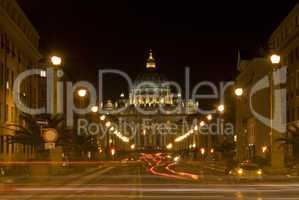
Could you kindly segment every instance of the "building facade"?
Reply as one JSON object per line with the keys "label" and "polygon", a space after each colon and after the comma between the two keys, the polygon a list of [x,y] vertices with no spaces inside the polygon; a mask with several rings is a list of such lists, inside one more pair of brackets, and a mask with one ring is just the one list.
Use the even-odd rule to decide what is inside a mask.
{"label": "building facade", "polygon": [[261,80],[266,77],[267,78],[272,69],[269,59],[265,58],[253,58],[255,59],[241,61],[241,63],[238,69],[240,73],[236,80],[236,85],[241,88],[243,88],[244,94],[236,99],[236,127],[237,157],[238,161],[253,159],[257,157],[261,157],[268,158],[270,150],[271,145],[270,132],[271,132],[270,128],[258,120],[253,114],[253,112],[250,107],[250,102],[255,112],[262,116],[269,118],[270,116],[270,89],[269,87],[258,92],[252,96],[249,95],[253,87]]}
{"label": "building facade", "polygon": [[[287,118],[288,130],[293,130],[299,127],[299,71],[299,3],[297,3],[293,9],[283,21],[279,25],[274,31],[270,37],[268,42],[271,50],[280,54],[282,63],[283,66],[287,66]],[[288,156],[292,156],[295,149],[290,145],[286,148]],[[292,138],[292,131],[287,131],[287,137]]]}
{"label": "building facade", "polygon": [[[181,94],[171,88],[168,81],[164,75],[159,72],[152,52],[150,51],[146,64],[145,70],[136,77],[133,87],[129,93],[130,94],[121,94],[120,99],[113,103],[110,101],[103,105],[103,113],[110,112],[123,106],[127,106],[125,110],[119,113],[108,115],[118,123],[122,123],[121,127],[130,126],[136,129],[127,129],[120,132],[124,135],[129,136],[131,144],[134,144],[134,149],[139,150],[154,150],[158,151],[165,150],[170,146],[177,150],[181,150],[199,147],[199,136],[191,135],[179,142],[175,142],[176,138],[187,133],[188,132],[187,128],[192,126],[193,119],[199,119],[199,114],[197,113],[198,103],[194,102],[191,100],[186,101],[181,98]],[[112,146],[122,146],[121,141],[119,142],[116,137],[112,136],[110,142]],[[188,124],[186,125],[184,130],[184,123]],[[172,125],[178,125],[175,127]],[[129,146],[123,146],[124,148]]]}
{"label": "building facade", "polygon": [[[31,157],[34,152],[34,147],[27,145],[15,144],[11,144],[7,141],[15,134],[11,131],[3,128],[8,124],[18,124],[25,125],[25,122],[21,119],[20,114],[13,100],[13,83],[18,74],[28,69],[36,67],[41,56],[38,50],[39,40],[39,35],[24,13],[15,0],[0,0],[0,74],[1,78],[0,89],[0,126],[2,127],[0,131],[0,160],[26,159]],[[35,78],[25,79],[21,86],[20,96],[22,97],[22,101],[27,105],[32,107],[36,107],[39,100],[38,97],[38,87]]]}

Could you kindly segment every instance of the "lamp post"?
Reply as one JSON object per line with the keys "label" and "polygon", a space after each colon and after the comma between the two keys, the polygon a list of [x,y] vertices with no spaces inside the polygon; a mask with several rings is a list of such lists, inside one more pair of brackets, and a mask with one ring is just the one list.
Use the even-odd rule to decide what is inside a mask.
{"label": "lamp post", "polygon": [[[48,62],[49,62],[51,69],[52,67],[53,72],[49,74],[51,78],[51,76],[52,76],[54,80],[50,87],[51,88],[51,94],[50,96],[53,108],[52,109],[53,112],[55,113],[62,112],[63,107],[58,99],[61,99],[62,97],[62,92],[60,87],[59,89],[57,84],[60,78],[61,79],[58,75],[60,71],[60,67],[62,66],[62,57],[55,55],[50,57]],[[44,75],[46,74],[41,74]],[[49,88],[49,85],[48,86]]]}
{"label": "lamp post", "polygon": [[234,91],[234,94],[236,98],[235,104],[236,108],[236,122],[235,120],[236,126],[236,133],[234,137],[234,142],[236,142],[236,157],[239,162],[243,161],[246,154],[244,149],[245,145],[245,137],[243,133],[242,135],[243,129],[243,123],[241,118],[240,113],[242,113],[241,108],[242,110],[241,98],[244,94],[244,89],[241,87],[236,87]]}
{"label": "lamp post", "polygon": [[77,91],[77,96],[79,97],[78,99],[79,107],[82,108],[84,107],[85,101],[88,94],[86,89],[82,88]]}
{"label": "lamp post", "polygon": [[[225,106],[222,104],[220,104],[217,108],[217,109],[221,116],[223,114],[225,110]],[[220,129],[220,135],[223,135],[223,130],[224,132],[223,127],[224,126],[221,126]]]}
{"label": "lamp post", "polygon": [[282,170],[285,168],[284,163],[284,153],[281,149],[279,145],[275,142],[279,137],[280,139],[280,133],[274,129],[273,128],[274,113],[275,105],[275,90],[273,82],[276,71],[279,67],[281,59],[280,55],[274,54],[270,56],[270,60],[272,65],[272,68],[270,72],[270,79],[269,77],[270,83],[270,143],[271,149],[270,147],[271,157],[271,165],[272,169],[277,170]]}

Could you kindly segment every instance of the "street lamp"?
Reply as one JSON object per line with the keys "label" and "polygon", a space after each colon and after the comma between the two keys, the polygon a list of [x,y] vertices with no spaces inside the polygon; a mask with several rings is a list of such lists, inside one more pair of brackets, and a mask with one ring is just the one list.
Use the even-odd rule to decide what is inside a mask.
{"label": "street lamp", "polygon": [[220,113],[223,113],[225,109],[224,105],[219,105],[218,108],[217,108]]}
{"label": "street lamp", "polygon": [[130,146],[131,150],[134,150],[136,146],[137,145],[133,144]]}
{"label": "street lamp", "polygon": [[241,97],[242,96],[244,91],[243,92],[243,88],[236,88],[235,91],[234,91],[236,96]]}
{"label": "street lamp", "polygon": [[211,121],[213,118],[211,114],[208,114],[210,115],[206,115],[208,116],[206,117],[208,121]]}
{"label": "street lamp", "polygon": [[275,65],[279,64],[281,59],[282,58],[278,55],[276,54],[272,54],[274,55],[271,55],[270,59],[272,64]]}
{"label": "street lamp", "polygon": [[82,89],[78,90],[78,96],[81,97],[85,97],[87,94],[87,90],[85,89]]}
{"label": "street lamp", "polygon": [[266,153],[268,149],[268,147],[267,146],[263,146],[262,149],[262,153]]}
{"label": "street lamp", "polygon": [[176,156],[176,158],[175,156],[173,160],[176,162],[178,162],[180,160],[180,156]]}
{"label": "street lamp", "polygon": [[55,66],[60,66],[62,62],[62,58],[58,56],[52,56],[51,59],[51,63]]}
{"label": "street lamp", "polygon": [[109,121],[107,121],[105,125],[105,126],[109,128],[111,126],[111,122]]}
{"label": "street lamp", "polygon": [[111,150],[111,155],[114,156],[116,152],[116,151],[113,147]]}
{"label": "street lamp", "polygon": [[91,110],[93,113],[97,113],[98,111],[98,106],[93,106],[92,105]]}
{"label": "street lamp", "polygon": [[143,135],[146,135],[146,131],[145,128],[142,132]]}
{"label": "street lamp", "polygon": [[205,148],[201,148],[200,151],[203,156],[205,153]]}
{"label": "street lamp", "polygon": [[100,115],[100,120],[103,121],[107,118],[105,117],[107,116],[103,115],[101,117]]}
{"label": "street lamp", "polygon": [[[281,61],[281,59],[280,55],[275,54],[271,54],[270,60],[272,64],[273,65],[272,70],[269,75],[270,83],[270,148],[271,156],[270,154],[271,160],[271,166],[274,168],[282,169],[285,167],[284,158],[284,152],[281,151],[279,146],[275,141],[280,137],[280,133],[273,128],[273,125],[275,118],[274,112],[276,111],[276,106],[274,103],[276,100],[276,96],[275,93],[281,89],[277,88],[281,86],[277,85],[279,86],[274,86],[275,73],[279,66]],[[261,150],[267,151],[266,147],[263,147],[265,148]],[[280,102],[280,101],[276,101],[278,102]],[[279,100],[279,96],[278,99]]]}
{"label": "street lamp", "polygon": [[171,143],[167,145],[167,149],[169,150],[173,148],[173,144]]}
{"label": "street lamp", "polygon": [[205,122],[203,121],[200,122],[200,127],[201,127],[205,126]]}

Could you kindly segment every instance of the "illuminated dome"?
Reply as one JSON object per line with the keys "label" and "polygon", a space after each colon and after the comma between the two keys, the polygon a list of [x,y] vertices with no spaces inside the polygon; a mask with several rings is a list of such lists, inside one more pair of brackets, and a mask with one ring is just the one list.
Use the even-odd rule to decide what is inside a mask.
{"label": "illuminated dome", "polygon": [[167,79],[161,74],[157,71],[156,64],[152,51],[150,51],[149,56],[146,63],[146,70],[138,75],[134,83],[134,86],[130,94],[130,103],[136,105],[147,107],[158,106],[156,105],[162,104],[171,105],[173,102],[171,91],[169,86],[165,85]]}
{"label": "illuminated dome", "polygon": [[159,72],[152,70],[147,70],[144,72],[139,74],[136,78],[136,79],[134,83],[134,85],[137,85],[141,83],[148,82],[152,82],[158,85],[162,85],[161,84],[166,82],[167,80],[164,75],[159,73]]}

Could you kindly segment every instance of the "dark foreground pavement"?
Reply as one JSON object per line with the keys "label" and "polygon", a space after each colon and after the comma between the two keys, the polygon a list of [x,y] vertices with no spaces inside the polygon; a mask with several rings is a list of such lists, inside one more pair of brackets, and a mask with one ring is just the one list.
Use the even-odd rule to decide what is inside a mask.
{"label": "dark foreground pavement", "polygon": [[[102,166],[75,176],[63,176],[43,182],[31,181],[12,183],[1,183],[0,188],[0,200],[14,199],[19,200],[30,199],[55,199],[59,200],[64,199],[80,200],[85,199],[183,199],[198,199],[233,200],[231,199],[242,200],[248,199],[257,200],[271,200],[279,199],[284,200],[299,199],[299,184],[274,183],[276,184],[266,183],[236,184],[216,182],[207,182],[202,178],[209,173],[203,170],[196,180],[190,179],[180,178],[180,174],[173,176],[169,176],[174,174],[167,170],[164,165],[155,167],[144,163],[137,164],[133,164],[112,165]],[[176,168],[171,171],[175,172]]]}

